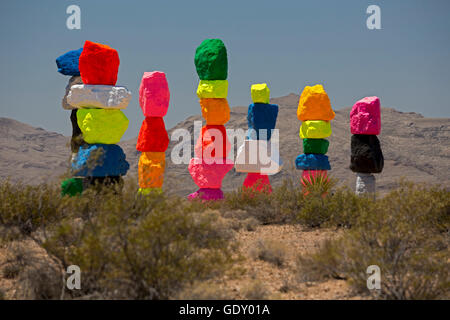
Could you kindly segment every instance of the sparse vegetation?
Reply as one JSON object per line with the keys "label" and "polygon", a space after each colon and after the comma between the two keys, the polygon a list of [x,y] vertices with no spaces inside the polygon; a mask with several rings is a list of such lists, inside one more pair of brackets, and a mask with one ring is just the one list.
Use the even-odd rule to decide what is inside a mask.
{"label": "sparse vegetation", "polygon": [[278,241],[270,239],[258,239],[253,248],[251,254],[253,257],[273,264],[279,267],[283,266],[285,262],[286,256],[286,248],[284,244]]}
{"label": "sparse vegetation", "polygon": [[[58,186],[46,185],[31,186],[0,182],[0,243],[10,255],[5,258],[0,268],[2,278],[15,283],[14,299],[168,299],[172,298],[195,299],[223,299],[233,296],[227,289],[217,286],[208,286],[237,260],[234,233],[243,230],[253,233],[268,224],[300,224],[312,230],[323,227],[344,230],[338,239],[326,241],[313,253],[304,254],[298,258],[298,279],[302,282],[314,282],[330,279],[345,279],[358,292],[382,299],[413,299],[448,298],[450,284],[448,271],[449,263],[450,192],[446,188],[422,186],[404,182],[395,190],[377,200],[357,196],[347,188],[335,188],[328,182],[308,189],[307,195],[298,183],[288,179],[282,186],[275,188],[270,195],[244,190],[228,193],[225,200],[213,203],[190,202],[180,197],[161,194],[138,195],[136,186],[130,180],[115,186],[89,188],[77,197],[61,196]],[[286,270],[286,246],[272,238],[258,241],[251,255]],[[240,292],[247,299],[265,299],[275,296],[259,279],[255,279]],[[74,263],[82,269],[82,289],[72,291],[65,288],[65,269]],[[373,264],[380,266],[382,277],[382,290],[368,291],[366,287],[367,267]],[[292,282],[277,287],[278,293],[296,291]]]}

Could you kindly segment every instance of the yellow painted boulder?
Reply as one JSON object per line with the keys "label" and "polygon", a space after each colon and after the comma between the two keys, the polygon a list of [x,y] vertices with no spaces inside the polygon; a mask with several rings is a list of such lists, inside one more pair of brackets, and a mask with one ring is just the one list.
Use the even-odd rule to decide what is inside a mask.
{"label": "yellow painted boulder", "polygon": [[306,86],[303,91],[300,98],[298,107],[297,111],[297,115],[298,119],[302,121],[311,120],[320,120],[329,121],[335,118],[335,114],[333,110],[332,111],[331,104],[329,98],[322,85],[316,85],[314,86]]}
{"label": "yellow painted boulder", "polygon": [[226,80],[201,80],[199,83],[197,91],[197,95],[200,99],[209,98],[225,98],[227,97],[228,89],[228,81]]}
{"label": "yellow painted boulder", "polygon": [[139,158],[138,169],[138,174],[139,186],[141,189],[154,188],[161,188],[163,184],[163,178],[165,166],[165,152],[143,152]]}
{"label": "yellow painted boulder", "polygon": [[265,82],[261,84],[255,84],[251,86],[251,95],[253,103],[258,103],[267,104],[269,103],[270,95],[270,90]]}
{"label": "yellow painted boulder", "polygon": [[229,121],[230,117],[230,108],[226,99],[209,98],[207,99],[200,99],[200,104],[202,112],[202,115],[205,120],[207,125],[223,125]]}
{"label": "yellow painted boulder", "polygon": [[300,132],[299,134],[301,139],[322,139],[326,138],[330,136],[332,132],[331,130],[331,126],[329,121],[317,120],[309,120],[303,122],[300,128]]}
{"label": "yellow painted boulder", "polygon": [[82,132],[84,141],[89,144],[117,144],[127,129],[128,127],[129,121],[125,115],[121,110],[95,109],[79,109],[77,112],[77,122],[79,127]]}

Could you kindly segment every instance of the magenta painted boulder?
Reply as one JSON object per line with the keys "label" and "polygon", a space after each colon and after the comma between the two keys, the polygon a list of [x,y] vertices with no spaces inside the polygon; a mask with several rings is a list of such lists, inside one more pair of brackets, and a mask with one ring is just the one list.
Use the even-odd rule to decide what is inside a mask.
{"label": "magenta painted boulder", "polygon": [[371,97],[366,97],[356,102],[352,108],[350,115],[350,120],[351,132],[352,134],[375,135],[379,135],[381,130],[381,118],[380,101],[378,97],[375,96]]}
{"label": "magenta painted boulder", "polygon": [[206,188],[221,189],[222,181],[226,174],[233,168],[234,164],[233,160],[227,159],[217,159],[220,163],[205,161],[199,158],[192,158],[189,164],[188,169],[196,185],[200,188]]}
{"label": "magenta painted boulder", "polygon": [[151,72],[144,72],[141,82],[139,90],[139,101],[140,105],[145,117],[164,117],[168,111],[170,96],[169,88],[165,73],[157,71]]}
{"label": "magenta painted boulder", "polygon": [[188,198],[190,200],[199,199],[205,201],[213,201],[220,200],[224,199],[224,195],[221,189],[207,188],[200,188],[199,190],[189,195]]}

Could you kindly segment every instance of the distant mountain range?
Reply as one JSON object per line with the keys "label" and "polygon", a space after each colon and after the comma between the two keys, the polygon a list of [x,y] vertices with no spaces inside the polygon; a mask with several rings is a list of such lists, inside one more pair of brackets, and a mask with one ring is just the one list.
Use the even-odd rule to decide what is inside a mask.
{"label": "distant mountain range", "polygon": [[[450,118],[426,118],[419,114],[411,112],[407,113],[388,108],[382,108],[382,131],[379,137],[384,155],[385,165],[383,172],[377,176],[377,187],[379,191],[384,192],[391,188],[401,176],[416,182],[450,185]],[[56,181],[69,168],[70,149],[69,144],[70,138],[57,133],[47,131],[41,128],[36,128],[12,119],[0,118],[0,179],[9,177],[11,181],[22,181],[33,184],[45,181]],[[301,172],[294,170],[294,158],[302,152],[302,143],[298,134],[301,122],[296,119],[296,111],[299,95],[291,94],[287,96],[271,99],[271,103],[278,104],[280,108],[277,123],[280,135],[280,153],[285,165],[280,173],[270,177],[272,185],[278,185],[289,175],[300,176]],[[349,107],[336,110],[336,116],[332,123],[333,133],[329,139],[330,143],[328,154],[332,168],[330,174],[341,183],[354,187],[355,174],[349,170],[350,150]],[[184,196],[197,189],[187,169],[187,165],[175,165],[169,160],[172,149],[177,142],[171,142],[166,153],[167,160],[165,179],[165,189]],[[137,166],[140,153],[135,149],[136,138],[119,143],[126,153],[131,167],[128,176],[137,175]],[[230,122],[226,123],[226,128],[247,128],[247,107],[232,107]],[[242,185],[245,174],[235,172],[233,168],[223,181],[223,189],[228,191]],[[199,114],[188,118],[169,130],[169,137],[174,129],[183,128],[193,132],[194,122],[203,120]]]}

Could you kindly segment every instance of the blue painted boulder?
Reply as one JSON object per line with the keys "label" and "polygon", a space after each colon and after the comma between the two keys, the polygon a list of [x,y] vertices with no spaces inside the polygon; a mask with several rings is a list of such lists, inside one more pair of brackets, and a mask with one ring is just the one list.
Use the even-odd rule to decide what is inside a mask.
{"label": "blue painted boulder", "polygon": [[278,112],[278,105],[272,104],[268,104],[254,103],[249,106],[247,118],[249,131],[248,129],[247,139],[256,140],[270,140],[272,132],[270,131],[275,128]]}
{"label": "blue painted boulder", "polygon": [[129,164],[126,160],[126,156],[121,147],[117,145],[97,144],[92,144],[88,145],[81,145],[75,159],[72,164],[72,171],[75,176],[92,177],[122,176],[126,174],[129,168]]}
{"label": "blue painted boulder", "polygon": [[64,54],[60,56],[56,59],[56,63],[58,68],[58,72],[59,72],[64,75],[73,76],[80,76],[79,67],[78,69],[79,58],[83,49],[84,48],[79,48],[81,49],[69,51]]}
{"label": "blue painted boulder", "polygon": [[295,161],[296,169],[301,170],[331,170],[331,167],[328,158],[328,156],[321,154],[300,154],[296,159]]}

